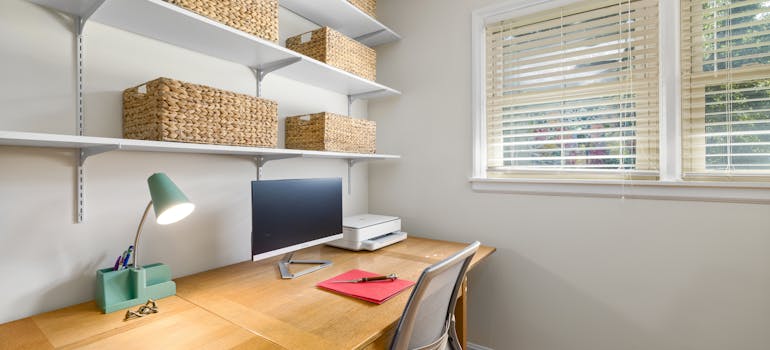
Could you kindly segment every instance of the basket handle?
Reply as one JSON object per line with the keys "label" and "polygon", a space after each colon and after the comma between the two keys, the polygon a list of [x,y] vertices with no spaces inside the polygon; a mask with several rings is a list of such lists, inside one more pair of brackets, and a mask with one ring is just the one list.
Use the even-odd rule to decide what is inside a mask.
{"label": "basket handle", "polygon": [[144,83],[127,89],[125,90],[129,92],[136,95],[144,95],[148,93],[148,83]]}
{"label": "basket handle", "polygon": [[314,33],[312,32],[314,31],[309,31],[311,32],[307,32],[300,35],[300,44],[304,44],[310,42],[312,39]]}

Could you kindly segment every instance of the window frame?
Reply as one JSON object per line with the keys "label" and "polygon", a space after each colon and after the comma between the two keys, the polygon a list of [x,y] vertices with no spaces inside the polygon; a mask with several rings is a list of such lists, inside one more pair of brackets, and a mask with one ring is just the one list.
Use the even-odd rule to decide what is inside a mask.
{"label": "window frame", "polygon": [[[659,112],[660,118],[659,143],[659,180],[586,180],[527,178],[488,178],[486,168],[486,72],[485,67],[486,61],[485,24],[505,19],[519,17],[580,2],[585,0],[541,0],[537,1],[513,0],[478,9],[472,12],[471,20],[472,128],[472,174],[469,180],[472,190],[479,192],[494,192],[574,196],[709,201],[770,204],[770,182],[685,181],[682,177],[681,66],[680,1],[659,0]],[[665,33],[675,33],[672,40]]]}

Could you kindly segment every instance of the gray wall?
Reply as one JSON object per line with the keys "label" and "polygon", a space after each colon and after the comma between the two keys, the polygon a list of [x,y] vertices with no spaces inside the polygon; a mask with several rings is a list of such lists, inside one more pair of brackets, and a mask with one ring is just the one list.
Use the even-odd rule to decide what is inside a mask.
{"label": "gray wall", "polygon": [[402,35],[404,40],[379,49],[379,77],[383,83],[404,89],[402,98],[370,103],[370,118],[378,122],[378,146],[404,158],[393,164],[371,164],[369,211],[401,216],[409,234],[459,241],[479,240],[499,250],[470,276],[470,341],[499,350],[675,350],[769,349],[770,339],[770,207],[765,205],[533,196],[472,192],[468,180],[471,175],[471,11],[497,1],[391,0],[378,2],[380,19]]}
{"label": "gray wall", "polygon": [[[242,157],[130,152],[113,152],[89,158],[86,164],[86,223],[75,225],[75,151],[0,146],[0,323],[91,299],[94,295],[96,269],[112,265],[117,255],[131,243],[144,208],[150,199],[145,179],[154,172],[166,172],[198,207],[193,214],[181,222],[166,226],[156,225],[152,213],[145,228],[140,248],[144,263],[165,262],[176,277],[250,259],[250,181],[255,180],[256,168],[251,159]],[[22,0],[7,0],[0,3],[0,130],[75,134],[74,60],[72,24],[68,18]],[[86,133],[91,136],[121,137],[121,93],[123,89],[163,76],[249,94],[255,94],[255,80],[248,68],[202,55],[95,23],[86,25],[85,81]],[[264,83],[265,97],[279,101],[279,116],[327,111],[345,114],[347,109],[347,97],[270,75]],[[271,162],[265,166],[265,178],[347,177],[347,166],[343,160],[300,159]],[[367,212],[368,201],[367,165],[354,166],[352,195],[344,195],[344,212],[349,215]],[[314,27],[302,19],[287,12],[281,12],[281,36],[299,33]],[[356,102],[353,115],[366,117],[366,102]],[[283,119],[279,123],[279,148],[283,145]]]}

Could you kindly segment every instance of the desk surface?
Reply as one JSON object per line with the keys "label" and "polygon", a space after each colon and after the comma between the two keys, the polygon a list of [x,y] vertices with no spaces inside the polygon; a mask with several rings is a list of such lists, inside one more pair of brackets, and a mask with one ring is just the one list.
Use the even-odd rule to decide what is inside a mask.
{"label": "desk surface", "polygon": [[198,348],[205,345],[211,348],[232,349],[284,349],[279,346],[205,310],[176,296],[172,296],[158,301],[161,313],[123,322],[125,311],[118,311],[108,314],[103,314],[95,302],[84,303],[0,325],[0,349],[169,349],[173,348],[182,349]]}
{"label": "desk surface", "polygon": [[[380,306],[318,289],[316,283],[355,268],[380,273],[397,272],[401,278],[416,281],[423,269],[461,249],[466,244],[409,237],[406,241],[372,252],[352,252],[327,246],[312,247],[295,253],[295,259],[324,259],[334,261],[332,266],[292,280],[282,280],[275,264],[281,257],[255,262],[243,262],[177,279],[177,295],[159,300],[160,313],[129,321],[123,322],[124,311],[103,315],[93,302],[85,303],[0,325],[0,349],[25,347],[37,349],[64,348],[184,348],[199,347],[233,349],[374,349],[386,347],[392,331],[408,299],[411,289],[405,291]],[[471,268],[494,252],[494,248],[482,246],[474,258]]]}

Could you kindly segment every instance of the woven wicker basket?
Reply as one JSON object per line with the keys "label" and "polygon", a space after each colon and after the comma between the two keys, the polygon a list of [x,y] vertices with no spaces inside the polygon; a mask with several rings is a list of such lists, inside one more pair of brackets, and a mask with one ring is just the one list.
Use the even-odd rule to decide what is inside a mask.
{"label": "woven wicker basket", "polygon": [[166,78],[158,78],[145,84],[125,90],[123,94],[123,138],[149,140],[262,147],[276,147],[277,139],[277,103],[273,101]]}
{"label": "woven wicker basket", "polygon": [[348,0],[349,2],[373,18],[376,17],[376,0]]}
{"label": "woven wicker basket", "polygon": [[313,31],[286,39],[286,47],[297,52],[372,81],[376,79],[376,51],[328,27],[324,27]]}
{"label": "woven wicker basket", "polygon": [[286,118],[286,137],[285,144],[286,148],[293,149],[361,153],[375,153],[376,129],[376,123],[372,121],[357,119],[330,113],[323,112],[315,114],[289,117]]}
{"label": "woven wicker basket", "polygon": [[278,26],[278,0],[164,0],[170,3],[174,4],[224,24],[272,42],[278,42],[279,35]]}

